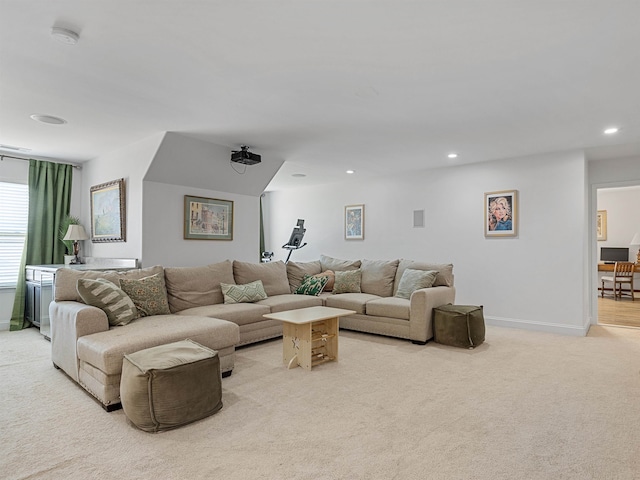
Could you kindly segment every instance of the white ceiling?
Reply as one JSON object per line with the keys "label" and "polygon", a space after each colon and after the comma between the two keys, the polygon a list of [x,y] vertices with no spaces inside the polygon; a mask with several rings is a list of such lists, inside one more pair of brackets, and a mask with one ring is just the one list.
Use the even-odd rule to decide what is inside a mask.
{"label": "white ceiling", "polygon": [[[342,179],[347,168],[355,169],[357,179],[403,171],[584,148],[592,159],[640,155],[640,1],[449,0],[445,1],[332,1],[46,0],[0,0],[0,145],[30,149],[20,153],[4,147],[4,153],[84,162],[162,131],[179,132],[234,149],[245,143],[256,153],[286,159],[269,190]],[[75,29],[81,36],[76,46],[63,45],[50,36],[53,25]],[[31,121],[31,114],[58,115],[69,122],[61,127]],[[603,128],[613,125],[623,127],[617,136],[603,136]],[[453,150],[461,155],[455,162],[446,157]],[[293,178],[292,173],[306,173],[306,178]]]}

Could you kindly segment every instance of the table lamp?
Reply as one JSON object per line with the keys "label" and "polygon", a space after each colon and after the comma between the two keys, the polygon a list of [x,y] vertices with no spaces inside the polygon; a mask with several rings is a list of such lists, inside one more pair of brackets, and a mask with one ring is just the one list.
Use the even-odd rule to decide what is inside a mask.
{"label": "table lamp", "polygon": [[[636,232],[632,239],[630,243],[631,246],[640,246],[640,232]],[[640,265],[640,249],[639,249],[637,254],[636,263]]]}
{"label": "table lamp", "polygon": [[81,225],[73,224],[69,225],[68,229],[63,239],[73,241],[73,246],[75,258],[71,263],[74,264],[80,264],[81,262],[79,256],[79,240],[85,240],[89,238],[84,229]]}

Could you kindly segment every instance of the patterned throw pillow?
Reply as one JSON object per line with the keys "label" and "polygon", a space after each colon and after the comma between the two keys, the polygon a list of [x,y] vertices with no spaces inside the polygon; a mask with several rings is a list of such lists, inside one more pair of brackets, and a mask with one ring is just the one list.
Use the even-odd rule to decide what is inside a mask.
{"label": "patterned throw pillow", "polygon": [[333,289],[333,294],[346,293],[361,293],[361,269],[345,271],[335,271],[335,283]]}
{"label": "patterned throw pillow", "polygon": [[79,295],[86,304],[99,308],[104,311],[111,326],[121,325],[125,325],[139,317],[139,315],[135,305],[131,299],[124,291],[108,280],[102,279],[81,279],[77,280],[77,290]]}
{"label": "patterned throw pillow", "polygon": [[434,271],[432,270],[428,271],[411,269],[407,268],[403,273],[399,283],[397,291],[395,296],[401,298],[410,299],[411,295],[415,290],[432,287],[438,273],[438,271]]}
{"label": "patterned throw pillow", "polygon": [[220,284],[224,298],[224,304],[247,303],[251,303],[268,298],[261,280],[256,280],[256,281],[242,285],[228,284],[220,282]]}
{"label": "patterned throw pillow", "polygon": [[320,273],[312,276],[319,277],[325,276],[328,277],[328,281],[323,289],[323,291],[332,291],[335,283],[335,274],[334,272],[330,270],[326,270],[326,271]]}
{"label": "patterned throw pillow", "polygon": [[140,316],[147,316],[169,314],[171,313],[169,308],[166,289],[163,274],[158,274],[138,279],[119,279],[121,289],[129,295],[138,310]]}
{"label": "patterned throw pillow", "polygon": [[313,276],[305,275],[303,281],[301,285],[294,293],[299,294],[317,296],[321,293],[329,280],[329,276]]}

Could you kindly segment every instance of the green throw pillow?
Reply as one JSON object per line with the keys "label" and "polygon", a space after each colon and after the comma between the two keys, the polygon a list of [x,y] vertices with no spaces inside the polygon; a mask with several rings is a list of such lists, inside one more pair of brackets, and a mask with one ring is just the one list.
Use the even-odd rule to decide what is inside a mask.
{"label": "green throw pillow", "polygon": [[261,280],[255,280],[257,281],[242,285],[220,283],[221,288],[224,298],[224,304],[247,303],[251,303],[268,298]]}
{"label": "green throw pillow", "polygon": [[397,291],[395,296],[401,298],[410,299],[411,295],[415,290],[432,287],[438,274],[438,271],[430,270],[428,271],[411,269],[407,268],[403,273],[399,283]]}
{"label": "green throw pillow", "polygon": [[139,279],[119,279],[120,285],[123,291],[129,295],[138,310],[140,316],[147,316],[169,314],[171,313],[169,308],[166,289],[163,274],[157,274]]}
{"label": "green throw pillow", "polygon": [[333,289],[333,294],[346,293],[361,293],[361,269],[345,271],[335,271],[335,283]]}
{"label": "green throw pillow", "polygon": [[86,304],[99,308],[104,311],[111,326],[121,325],[125,325],[139,317],[135,304],[127,294],[113,283],[105,279],[84,279],[82,278],[77,280],[77,290],[79,295]]}
{"label": "green throw pillow", "polygon": [[299,294],[317,296],[322,292],[329,280],[329,276],[316,276],[304,275],[302,284],[297,289],[294,293]]}

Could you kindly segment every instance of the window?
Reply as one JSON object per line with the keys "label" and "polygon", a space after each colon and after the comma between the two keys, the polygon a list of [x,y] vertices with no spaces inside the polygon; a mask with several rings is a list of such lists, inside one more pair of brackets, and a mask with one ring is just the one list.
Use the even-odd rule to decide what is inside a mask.
{"label": "window", "polygon": [[0,182],[0,288],[15,288],[17,281],[27,228],[28,218],[28,185],[4,182]]}

